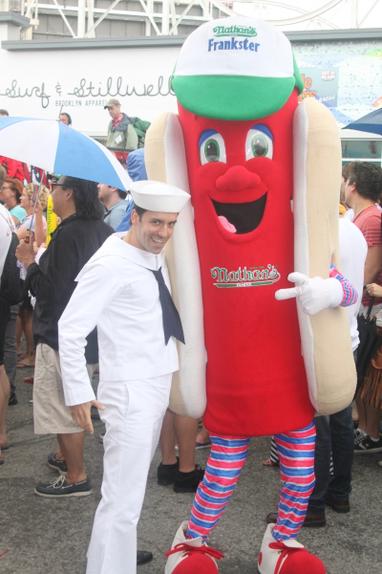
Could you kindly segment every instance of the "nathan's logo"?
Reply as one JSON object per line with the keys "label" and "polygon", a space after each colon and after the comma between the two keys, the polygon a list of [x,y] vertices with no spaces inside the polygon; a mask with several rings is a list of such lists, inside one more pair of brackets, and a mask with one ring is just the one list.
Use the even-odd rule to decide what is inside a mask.
{"label": "nathan's logo", "polygon": [[[230,26],[216,26],[213,28],[214,38],[208,38],[208,52],[213,52],[222,50],[237,51],[245,51],[258,52],[260,44],[251,40],[251,38],[256,37],[257,33],[255,28],[251,26],[241,26],[234,25]],[[221,39],[215,39],[217,38],[223,38]]]}
{"label": "nathan's logo", "polygon": [[241,267],[231,272],[224,267],[214,267],[210,270],[211,276],[214,281],[213,285],[218,288],[256,287],[273,284],[280,279],[280,274],[275,266],[269,263],[266,267],[261,266],[257,267],[247,268],[247,266]]}
{"label": "nathan's logo", "polygon": [[257,52],[260,46],[260,43],[249,41],[247,37],[243,40],[239,40],[233,37],[228,40],[222,40],[208,39],[208,52],[213,52],[222,50],[239,51],[246,51]]}
{"label": "nathan's logo", "polygon": [[244,26],[233,25],[229,26],[214,26],[213,30],[215,37],[228,36],[237,36],[252,37],[257,36],[257,32],[255,27],[249,26]]}

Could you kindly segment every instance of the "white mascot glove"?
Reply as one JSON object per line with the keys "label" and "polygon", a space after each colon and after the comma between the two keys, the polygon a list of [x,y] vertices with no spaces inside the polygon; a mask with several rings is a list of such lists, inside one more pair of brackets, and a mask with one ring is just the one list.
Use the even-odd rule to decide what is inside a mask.
{"label": "white mascot glove", "polygon": [[304,312],[309,315],[314,315],[325,309],[339,306],[343,298],[343,290],[340,281],[334,278],[328,278],[326,279],[319,277],[310,278],[303,274],[298,272],[294,272],[288,275],[288,280],[297,286],[290,288],[277,290],[275,293],[275,298],[280,301],[296,297],[301,305]]}

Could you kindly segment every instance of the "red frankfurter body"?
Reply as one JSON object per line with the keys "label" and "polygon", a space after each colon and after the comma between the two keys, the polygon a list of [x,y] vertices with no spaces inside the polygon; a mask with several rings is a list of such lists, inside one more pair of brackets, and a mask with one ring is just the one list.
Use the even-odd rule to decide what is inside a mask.
{"label": "red frankfurter body", "polygon": [[245,121],[227,121],[200,117],[179,106],[179,113],[185,144],[190,187],[195,215],[195,229],[198,246],[202,284],[205,338],[208,359],[207,368],[207,409],[204,420],[209,431],[218,434],[237,436],[267,435],[302,428],[310,422],[314,414],[309,398],[301,347],[295,299],[280,304],[274,297],[275,290],[290,286],[286,277],[294,269],[293,222],[291,203],[293,188],[293,115],[298,102],[295,90],[284,106],[275,113],[264,118]]}

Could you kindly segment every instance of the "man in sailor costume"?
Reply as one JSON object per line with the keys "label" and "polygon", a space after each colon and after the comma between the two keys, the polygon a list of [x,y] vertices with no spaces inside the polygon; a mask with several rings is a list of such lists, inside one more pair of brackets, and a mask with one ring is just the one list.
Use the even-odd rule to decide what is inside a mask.
{"label": "man in sailor costume", "polygon": [[[92,404],[100,409],[101,417],[106,426],[102,498],[96,512],[88,553],[87,574],[136,574],[136,531],[144,497],[149,467],[158,442],[163,417],[168,405],[172,374],[178,370],[178,357],[175,339],[184,342],[182,326],[168,288],[170,284],[163,253],[163,248],[172,235],[179,213],[189,199],[188,194],[176,187],[152,181],[135,182],[131,191],[135,205],[131,218],[132,225],[127,235],[115,234],[110,236],[84,267],[77,278],[78,285],[59,322],[59,339],[60,357],[66,404],[71,407],[73,419],[84,429],[92,432],[90,409]],[[87,336],[95,327],[98,331],[100,375],[97,402],[87,373],[84,353]]]}

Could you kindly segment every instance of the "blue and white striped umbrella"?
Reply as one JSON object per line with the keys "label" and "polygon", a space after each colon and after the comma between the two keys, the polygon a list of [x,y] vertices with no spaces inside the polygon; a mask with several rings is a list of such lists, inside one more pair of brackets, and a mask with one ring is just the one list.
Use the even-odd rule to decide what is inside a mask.
{"label": "blue and white striped umbrella", "polygon": [[75,177],[100,183],[104,183],[123,190],[128,190],[132,181],[127,172],[112,153],[104,146],[95,140],[72,128],[56,120],[52,120],[18,117],[1,117],[0,122],[0,155],[23,162],[42,169],[50,173]]}

